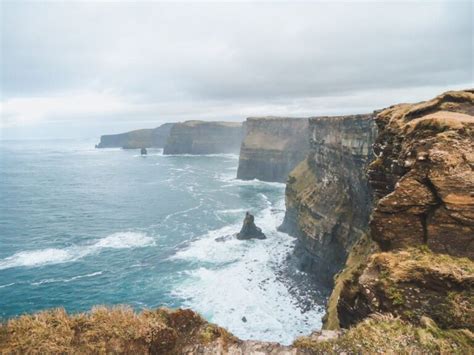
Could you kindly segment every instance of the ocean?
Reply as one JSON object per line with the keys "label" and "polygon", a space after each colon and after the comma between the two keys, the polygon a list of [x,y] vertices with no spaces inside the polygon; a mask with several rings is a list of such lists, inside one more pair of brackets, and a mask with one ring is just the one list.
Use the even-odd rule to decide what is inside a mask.
{"label": "ocean", "polygon": [[[277,230],[284,217],[284,184],[235,180],[238,161],[238,155],[164,156],[161,149],[149,149],[147,156],[140,156],[138,150],[94,149],[94,140],[18,140],[0,142],[0,318],[4,319],[48,308],[62,307],[71,312],[85,311],[96,305],[128,304],[137,310],[162,306],[190,308],[201,313],[206,319],[226,328],[240,338],[273,341],[289,344],[298,336],[319,328],[324,310],[319,291],[312,283],[310,276],[294,268],[290,255],[296,239]],[[246,211],[254,213],[256,223],[267,236],[266,240],[239,241],[233,235],[239,231]]]}

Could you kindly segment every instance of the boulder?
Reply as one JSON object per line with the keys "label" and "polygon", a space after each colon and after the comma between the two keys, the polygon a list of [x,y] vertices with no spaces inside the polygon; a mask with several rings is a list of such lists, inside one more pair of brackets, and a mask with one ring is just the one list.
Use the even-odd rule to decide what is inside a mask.
{"label": "boulder", "polygon": [[246,213],[241,231],[237,234],[237,239],[243,240],[254,239],[252,238],[259,239],[266,239],[266,237],[262,230],[255,225],[254,220],[254,216],[252,215],[248,212],[246,212]]}
{"label": "boulder", "polygon": [[147,155],[147,149],[145,148],[141,148],[141,155]]}

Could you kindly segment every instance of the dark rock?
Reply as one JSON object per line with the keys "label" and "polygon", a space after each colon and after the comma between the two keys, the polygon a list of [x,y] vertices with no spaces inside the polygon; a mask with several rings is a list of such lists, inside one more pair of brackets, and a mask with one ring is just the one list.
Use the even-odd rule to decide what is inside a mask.
{"label": "dark rock", "polygon": [[141,155],[147,155],[147,149],[145,148],[141,148]]}
{"label": "dark rock", "polygon": [[243,316],[241,320],[245,323],[247,322],[247,320],[245,316],[244,317]]}
{"label": "dark rock", "polygon": [[254,220],[254,216],[252,215],[248,212],[246,212],[246,214],[241,231],[237,234],[237,239],[243,240],[254,239],[252,238],[259,239],[266,239],[266,237],[262,230],[255,225]]}
{"label": "dark rock", "polygon": [[231,235],[225,235],[227,236],[222,236],[215,238],[215,241],[218,242],[224,242],[230,240],[235,236]]}
{"label": "dark rock", "polygon": [[290,173],[286,187],[286,212],[283,225],[278,229],[299,238],[295,253],[301,261],[302,270],[309,272],[326,284],[331,285],[335,274],[344,266],[347,256],[353,244],[367,232],[371,205],[371,195],[365,170],[372,157],[371,145],[375,139],[376,131],[372,114],[334,117],[315,117],[309,119],[310,148],[307,157]]}

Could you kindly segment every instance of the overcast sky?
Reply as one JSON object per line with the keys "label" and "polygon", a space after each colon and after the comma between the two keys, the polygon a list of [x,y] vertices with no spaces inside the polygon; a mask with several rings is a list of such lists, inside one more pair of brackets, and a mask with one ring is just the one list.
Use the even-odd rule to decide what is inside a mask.
{"label": "overcast sky", "polygon": [[367,112],[400,102],[427,99],[448,89],[473,87],[473,2],[389,1],[316,2],[162,3],[149,1],[29,2],[1,0],[1,54],[0,139],[35,137],[90,137],[144,127],[154,127],[162,123],[189,119],[224,120],[244,120],[246,116],[265,115],[305,116]]}

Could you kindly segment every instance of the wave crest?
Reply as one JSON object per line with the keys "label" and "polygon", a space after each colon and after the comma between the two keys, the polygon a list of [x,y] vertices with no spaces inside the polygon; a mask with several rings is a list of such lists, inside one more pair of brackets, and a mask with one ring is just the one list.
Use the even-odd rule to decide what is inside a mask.
{"label": "wave crest", "polygon": [[75,261],[91,254],[100,252],[105,249],[127,249],[143,247],[155,245],[154,239],[146,234],[134,232],[118,232],[98,240],[93,244],[63,248],[50,248],[28,251],[22,251],[0,260],[0,270],[17,267],[36,267],[45,265],[56,264]]}

